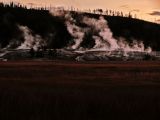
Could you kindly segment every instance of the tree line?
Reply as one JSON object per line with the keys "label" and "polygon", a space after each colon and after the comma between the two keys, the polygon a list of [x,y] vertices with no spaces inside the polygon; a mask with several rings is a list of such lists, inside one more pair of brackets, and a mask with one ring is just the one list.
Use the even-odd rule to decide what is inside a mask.
{"label": "tree line", "polygon": [[[128,14],[125,14],[125,13],[121,11],[117,11],[108,9],[104,10],[100,8],[96,9],[92,9],[94,10],[88,9],[89,10],[84,10],[82,11],[84,12],[96,14],[111,16],[117,16],[126,17],[133,18],[137,18],[137,17],[136,13],[134,16],[130,13],[132,12],[128,12]],[[66,9],[63,7],[56,7],[58,8],[50,6],[48,7],[44,6],[46,7],[36,7],[35,5],[35,7],[31,5],[29,9],[42,10],[50,10],[54,9],[61,10],[67,11],[65,10],[71,11],[75,11],[80,12],[83,10],[81,10],[77,8],[71,7],[70,9]],[[9,2],[11,3],[6,3],[0,2],[0,7],[11,8],[26,9],[28,9],[27,6],[19,3]]]}

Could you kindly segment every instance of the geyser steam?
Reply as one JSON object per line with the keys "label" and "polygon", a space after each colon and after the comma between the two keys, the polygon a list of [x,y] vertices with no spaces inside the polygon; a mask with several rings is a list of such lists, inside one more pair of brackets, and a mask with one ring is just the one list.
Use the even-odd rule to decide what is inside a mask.
{"label": "geyser steam", "polygon": [[147,52],[151,52],[151,48],[147,48],[146,50],[142,41],[133,40],[133,41],[131,44],[127,43],[125,39],[123,38],[115,39],[113,36],[113,34],[108,26],[107,21],[101,16],[100,15],[99,19],[91,18],[84,16],[82,19],[82,23],[87,25],[87,27],[81,27],[77,25],[76,24],[76,20],[70,16],[66,18],[67,22],[66,21],[67,28],[69,33],[73,36],[75,43],[75,44],[69,47],[78,51],[80,47],[82,50],[81,44],[84,39],[83,39],[86,33],[86,32],[90,31],[94,31],[92,33],[92,37],[95,43],[95,45],[94,47],[90,49],[88,48],[87,50],[107,51],[122,50],[127,52],[132,51]]}
{"label": "geyser steam", "polygon": [[84,23],[94,30],[96,34],[97,35],[93,35],[93,39],[95,40],[95,44],[94,48],[97,49],[112,50],[118,49],[119,47],[117,43],[117,40],[112,37],[112,33],[107,24],[107,21],[102,17],[101,17],[97,20],[93,18],[84,17],[83,22]]}
{"label": "geyser steam", "polygon": [[19,26],[19,29],[23,32],[24,42],[16,49],[29,49],[34,48],[32,49],[37,50],[43,46],[47,45],[46,44],[45,40],[42,39],[40,35],[35,34],[34,36],[32,32],[28,27],[24,26]]}

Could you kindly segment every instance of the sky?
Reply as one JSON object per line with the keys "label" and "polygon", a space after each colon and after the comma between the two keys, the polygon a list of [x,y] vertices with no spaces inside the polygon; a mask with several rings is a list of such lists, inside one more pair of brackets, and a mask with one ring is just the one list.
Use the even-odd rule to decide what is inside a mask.
{"label": "sky", "polygon": [[129,0],[0,0],[0,1],[4,2],[8,2],[12,1],[28,5],[29,7],[31,4],[29,3],[33,3],[32,5],[35,6],[62,6],[68,8],[72,6],[76,8],[83,9],[89,9],[101,8],[105,10],[108,9],[119,11],[123,11],[125,13],[131,12],[133,16],[135,13],[139,19],[142,19],[153,22],[159,22],[160,24],[160,0],[135,0],[137,1]]}

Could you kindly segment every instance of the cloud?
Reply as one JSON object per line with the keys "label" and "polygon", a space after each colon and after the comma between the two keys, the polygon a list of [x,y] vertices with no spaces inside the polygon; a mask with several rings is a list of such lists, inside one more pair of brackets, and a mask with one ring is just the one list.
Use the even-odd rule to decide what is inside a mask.
{"label": "cloud", "polygon": [[125,4],[126,5],[121,5],[120,8],[127,9],[131,8],[130,7],[129,5]]}
{"label": "cloud", "polygon": [[148,13],[149,15],[156,16],[160,16],[160,11],[153,11],[152,13]]}
{"label": "cloud", "polygon": [[27,3],[27,5],[32,6],[38,5],[35,3],[29,2],[31,3]]}
{"label": "cloud", "polygon": [[134,9],[129,12],[140,12],[140,10],[138,9]]}
{"label": "cloud", "polygon": [[160,23],[160,19],[156,19],[155,22]]}
{"label": "cloud", "polygon": [[32,8],[33,7],[40,7],[44,5],[40,3],[28,2],[30,3],[26,3],[26,5]]}

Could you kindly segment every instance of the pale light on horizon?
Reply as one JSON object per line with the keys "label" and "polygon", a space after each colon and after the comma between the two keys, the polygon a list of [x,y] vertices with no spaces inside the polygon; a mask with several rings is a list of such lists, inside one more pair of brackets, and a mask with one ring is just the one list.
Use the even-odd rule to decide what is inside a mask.
{"label": "pale light on horizon", "polygon": [[148,0],[134,1],[133,3],[133,0],[100,0],[102,1],[96,0],[84,0],[86,1],[78,0],[2,0],[2,2],[12,2],[10,1],[16,2],[27,5],[28,5],[29,7],[30,3],[34,3],[31,5],[36,6],[62,6],[67,8],[72,6],[79,9],[93,9],[100,8],[106,10],[104,9],[109,9],[117,11],[121,11],[125,13],[131,12],[134,17],[134,14],[136,14],[139,19],[143,19],[148,21],[155,22],[155,20],[160,20],[160,15],[152,15],[148,13],[152,13],[154,11],[160,11],[160,0],[156,0],[150,1],[152,0]]}

